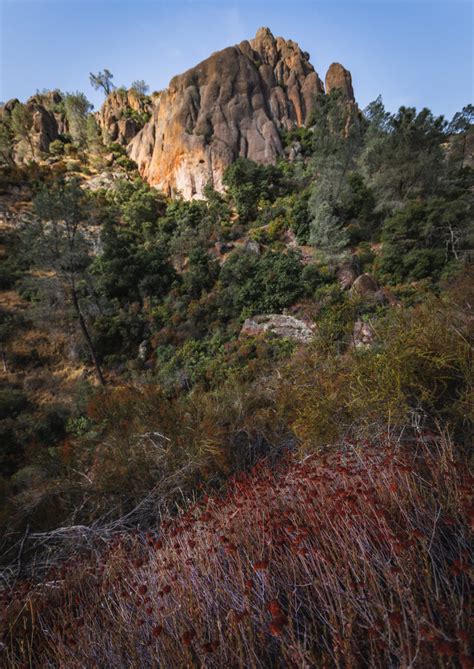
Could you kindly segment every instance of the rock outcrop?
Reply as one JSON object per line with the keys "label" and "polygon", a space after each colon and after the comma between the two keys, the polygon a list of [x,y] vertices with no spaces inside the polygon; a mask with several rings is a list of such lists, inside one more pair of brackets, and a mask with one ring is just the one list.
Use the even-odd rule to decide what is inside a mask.
{"label": "rock outcrop", "polygon": [[358,295],[362,298],[375,295],[379,290],[379,286],[376,280],[370,275],[366,273],[363,273],[355,279],[351,287],[351,293]]}
{"label": "rock outcrop", "polygon": [[305,52],[293,41],[273,36],[268,28],[261,28],[254,39],[212,54],[208,59],[184,73],[173,78],[168,87],[154,101],[152,118],[129,144],[128,153],[137,164],[143,177],[151,184],[171,194],[179,192],[186,198],[201,197],[206,184],[210,183],[219,191],[222,187],[222,176],[226,167],[239,157],[248,158],[263,164],[273,163],[283,152],[279,131],[303,125],[309,118],[316,96],[324,93],[323,83],[309,61],[309,54]]}
{"label": "rock outcrop", "polygon": [[371,324],[358,319],[354,324],[352,345],[356,348],[368,347],[372,346],[375,340],[376,336],[375,331]]}
{"label": "rock outcrop", "polygon": [[114,142],[126,145],[134,138],[141,129],[151,114],[151,104],[149,98],[138,93],[133,88],[128,90],[122,89],[118,89],[111,92],[107,97],[96,117],[102,132],[105,143]]}
{"label": "rock outcrop", "polygon": [[[14,148],[15,162],[21,162],[26,159],[36,157],[40,154],[48,151],[50,143],[69,131],[64,111],[61,108],[62,96],[57,90],[46,93],[37,94],[29,98],[25,104],[31,118],[30,135],[28,142],[18,140]],[[16,106],[20,104],[19,99],[12,99],[4,104],[0,111],[0,118],[9,118]]]}
{"label": "rock outcrop", "polygon": [[270,334],[279,337],[292,339],[300,343],[309,343],[313,336],[313,330],[304,322],[290,315],[280,314],[273,314],[269,315],[261,315],[246,319],[242,327],[240,334],[246,336],[258,336],[266,334]]}
{"label": "rock outcrop", "polygon": [[332,63],[329,68],[325,78],[325,90],[328,95],[333,89],[340,89],[349,102],[355,102],[354,94],[353,90],[351,73],[339,63]]}

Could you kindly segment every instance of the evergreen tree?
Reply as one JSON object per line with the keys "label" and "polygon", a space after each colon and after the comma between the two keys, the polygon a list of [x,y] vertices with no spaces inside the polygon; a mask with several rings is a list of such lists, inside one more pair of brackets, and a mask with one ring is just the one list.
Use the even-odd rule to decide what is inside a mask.
{"label": "evergreen tree", "polygon": [[32,255],[37,262],[49,264],[56,274],[72,306],[78,321],[84,341],[88,349],[94,364],[99,382],[104,386],[105,382],[102,370],[84,314],[81,302],[82,297],[81,284],[85,278],[90,261],[88,243],[85,232],[89,217],[87,197],[76,181],[70,181],[64,184],[55,184],[50,187],[44,186],[34,198],[34,210],[38,217],[37,224],[31,227],[32,240],[34,251]]}
{"label": "evergreen tree", "polygon": [[111,91],[115,88],[114,84],[112,83],[113,75],[108,69],[104,69],[96,74],[90,73],[90,82],[93,87],[97,90],[101,89],[104,91],[105,95],[109,95]]}
{"label": "evergreen tree", "polygon": [[369,123],[364,149],[361,159],[362,170],[377,197],[379,207],[387,207],[391,209],[402,206],[408,199],[418,196],[429,196],[435,193],[438,181],[442,174],[444,158],[442,144],[445,140],[446,122],[442,116],[436,117],[426,108],[417,113],[415,108],[401,107],[396,115],[387,115],[380,100],[369,107],[367,119]]}
{"label": "evergreen tree", "polygon": [[32,158],[35,158],[35,148],[33,140],[33,114],[26,104],[19,103],[12,109],[10,127],[14,137],[17,142],[24,141],[30,150]]}
{"label": "evergreen tree", "polygon": [[74,142],[83,149],[87,145],[88,133],[88,123],[89,113],[92,108],[91,104],[83,93],[77,92],[75,93],[66,93],[64,100],[64,106],[70,134]]}

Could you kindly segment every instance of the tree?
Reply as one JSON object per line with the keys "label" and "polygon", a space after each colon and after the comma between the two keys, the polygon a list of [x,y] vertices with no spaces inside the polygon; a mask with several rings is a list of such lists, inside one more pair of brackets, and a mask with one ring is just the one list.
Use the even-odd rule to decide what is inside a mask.
{"label": "tree", "polygon": [[13,148],[12,133],[10,128],[10,124],[6,119],[0,120],[0,166],[14,166],[13,153]]}
{"label": "tree", "polygon": [[87,145],[87,149],[93,153],[99,153],[103,147],[102,137],[100,128],[94,115],[89,113],[86,120],[86,131]]}
{"label": "tree", "polygon": [[88,125],[89,112],[93,107],[84,94],[80,92],[74,93],[66,93],[64,101],[65,112],[69,127],[69,131],[74,142],[81,147],[85,147],[87,143]]}
{"label": "tree", "polygon": [[143,230],[122,225],[118,225],[109,220],[103,227],[101,234],[102,254],[94,261],[93,271],[99,278],[99,284],[106,297],[111,300],[118,300],[120,304],[125,305],[134,302],[141,302],[144,297],[161,298],[167,293],[176,277],[176,273],[170,263],[166,247],[162,244],[144,240]]}
{"label": "tree", "polygon": [[143,96],[147,95],[147,94],[149,90],[149,85],[143,80],[134,80],[131,85],[131,89],[133,90],[140,95]]}
{"label": "tree", "polygon": [[348,104],[341,90],[335,89],[328,95],[317,98],[311,121],[313,130],[314,154],[310,164],[313,177],[308,204],[309,226],[309,242],[325,253],[338,253],[349,243],[349,235],[344,226],[348,222],[346,208],[352,194],[351,173],[356,164],[356,159],[361,147],[362,136],[359,118],[355,114],[353,106]]}
{"label": "tree", "polygon": [[309,209],[313,216],[310,225],[310,233],[309,240],[311,244],[325,253],[336,254],[342,251],[349,243],[349,236],[347,231],[343,226],[340,220],[335,214],[333,208],[330,203],[322,198],[317,192],[310,198],[309,205]]}
{"label": "tree", "polygon": [[27,105],[18,102],[13,109],[11,115],[11,130],[14,136],[17,141],[26,141],[30,149],[33,159],[35,156],[35,147],[33,141],[33,114]]}
{"label": "tree", "polygon": [[272,200],[284,191],[283,174],[279,167],[271,165],[265,166],[248,159],[239,158],[226,169],[223,178],[223,183],[226,187],[236,207],[240,222],[246,224],[257,217],[258,211],[258,203],[260,199]]}
{"label": "tree", "polygon": [[392,284],[429,278],[435,280],[439,278],[443,270],[450,262],[458,260],[462,252],[472,244],[472,197],[464,195],[450,201],[442,198],[433,198],[427,201],[411,201],[402,209],[397,211],[385,221],[382,232],[382,251],[380,259],[380,274],[383,279]]}
{"label": "tree", "polygon": [[33,231],[34,257],[41,262],[48,262],[54,270],[74,310],[86,345],[93,361],[100,384],[105,385],[105,380],[81,306],[81,290],[80,285],[84,278],[90,261],[85,233],[89,217],[87,198],[77,181],[70,181],[64,184],[55,184],[49,187],[44,186],[34,199],[34,209],[39,219]]}
{"label": "tree", "polygon": [[451,138],[451,144],[450,159],[459,163],[459,171],[463,169],[465,161],[467,145],[468,135],[472,130],[474,123],[474,105],[470,104],[463,108],[461,112],[456,113],[450,123],[447,130]]}
{"label": "tree", "polygon": [[370,113],[367,119],[369,123],[364,151],[361,157],[361,168],[369,186],[373,189],[380,207],[393,208],[400,207],[411,198],[419,196],[432,196],[435,192],[444,168],[442,143],[446,140],[446,122],[442,116],[436,118],[427,107],[418,112],[415,108],[400,107],[396,115],[387,115],[380,100],[370,105]]}
{"label": "tree", "polygon": [[111,91],[115,88],[114,84],[112,83],[113,75],[108,69],[103,69],[105,70],[96,74],[90,73],[90,83],[96,90],[103,89],[105,95],[109,95]]}

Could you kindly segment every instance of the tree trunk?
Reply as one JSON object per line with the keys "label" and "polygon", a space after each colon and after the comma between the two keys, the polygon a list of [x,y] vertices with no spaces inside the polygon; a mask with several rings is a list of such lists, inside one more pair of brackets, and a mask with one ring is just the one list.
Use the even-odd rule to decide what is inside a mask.
{"label": "tree trunk", "polygon": [[92,340],[88,331],[86,323],[81,311],[76,291],[74,288],[71,288],[71,295],[73,304],[78,318],[82,333],[89,349],[96,370],[97,376],[101,385],[107,385],[101,369],[94,347]]}

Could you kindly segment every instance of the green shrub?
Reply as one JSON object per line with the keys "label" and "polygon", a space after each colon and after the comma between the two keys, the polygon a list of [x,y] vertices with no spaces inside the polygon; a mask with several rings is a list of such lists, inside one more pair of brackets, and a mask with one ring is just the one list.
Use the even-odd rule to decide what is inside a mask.
{"label": "green shrub", "polygon": [[65,146],[64,142],[58,139],[53,141],[49,144],[49,153],[53,156],[63,156],[65,152]]}

